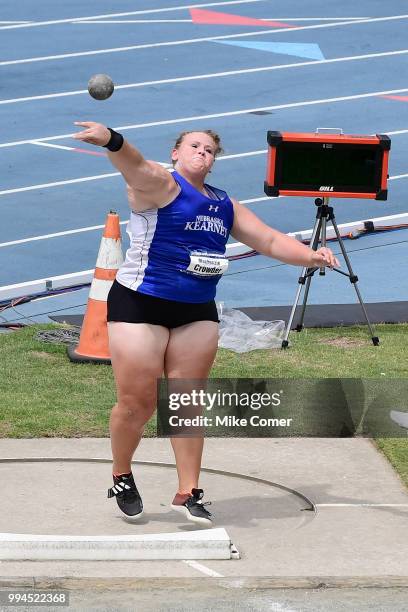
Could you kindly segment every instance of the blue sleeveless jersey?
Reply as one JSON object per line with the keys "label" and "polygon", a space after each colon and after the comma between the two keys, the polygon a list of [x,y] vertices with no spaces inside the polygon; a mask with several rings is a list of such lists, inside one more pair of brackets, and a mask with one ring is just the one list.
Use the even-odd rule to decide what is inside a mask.
{"label": "blue sleeveless jersey", "polygon": [[204,185],[219,199],[213,199],[201,193],[179,174],[174,171],[172,175],[181,188],[180,193],[171,203],[162,208],[149,210],[139,213],[132,210],[127,229],[131,242],[124,262],[117,274],[117,281],[131,289],[149,295],[182,302],[201,303],[215,299],[216,286],[228,264],[225,254],[225,248],[233,222],[233,205],[226,192],[214,187]]}

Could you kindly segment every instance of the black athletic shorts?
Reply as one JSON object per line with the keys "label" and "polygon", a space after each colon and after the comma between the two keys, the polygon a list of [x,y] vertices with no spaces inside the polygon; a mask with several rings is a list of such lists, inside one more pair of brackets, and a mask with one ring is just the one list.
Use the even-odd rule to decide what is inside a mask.
{"label": "black athletic shorts", "polygon": [[219,322],[217,308],[214,300],[203,303],[189,303],[169,300],[144,294],[127,288],[115,280],[108,294],[107,307],[107,321],[112,322],[147,323],[164,326],[170,329],[198,321],[210,321]]}

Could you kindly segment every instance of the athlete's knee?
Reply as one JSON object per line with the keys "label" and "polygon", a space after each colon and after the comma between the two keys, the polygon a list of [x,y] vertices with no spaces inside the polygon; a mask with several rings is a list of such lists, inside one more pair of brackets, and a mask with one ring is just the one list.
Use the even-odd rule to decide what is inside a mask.
{"label": "athlete's knee", "polygon": [[117,411],[120,413],[121,417],[131,421],[137,421],[143,423],[148,421],[155,409],[155,397],[152,395],[140,397],[139,395],[129,394],[122,394],[119,399],[117,405]]}

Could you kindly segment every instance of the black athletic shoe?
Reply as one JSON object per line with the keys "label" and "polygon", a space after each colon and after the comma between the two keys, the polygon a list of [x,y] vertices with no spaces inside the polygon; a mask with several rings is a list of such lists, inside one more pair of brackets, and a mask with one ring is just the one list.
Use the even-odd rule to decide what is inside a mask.
{"label": "black athletic shoe", "polygon": [[211,513],[203,506],[211,505],[211,502],[200,502],[204,495],[203,489],[197,489],[193,488],[190,496],[185,496],[178,494],[175,497],[171,505],[172,509],[184,512],[188,520],[202,525],[211,526],[212,524]]}
{"label": "black athletic shoe", "polygon": [[132,474],[128,475],[113,476],[114,486],[108,490],[108,498],[116,496],[117,503],[120,509],[125,515],[126,520],[135,521],[139,519],[143,514],[143,503],[134,481]]}

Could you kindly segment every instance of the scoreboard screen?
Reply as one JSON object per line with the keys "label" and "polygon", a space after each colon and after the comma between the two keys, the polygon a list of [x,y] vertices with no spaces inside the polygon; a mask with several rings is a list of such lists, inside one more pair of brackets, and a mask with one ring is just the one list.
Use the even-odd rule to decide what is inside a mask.
{"label": "scoreboard screen", "polygon": [[387,200],[388,159],[391,141],[387,135],[366,136],[295,133],[268,131],[268,150],[267,171],[264,189],[267,196],[276,197],[280,195],[299,196],[316,196],[355,198],[369,198],[381,200]]}

